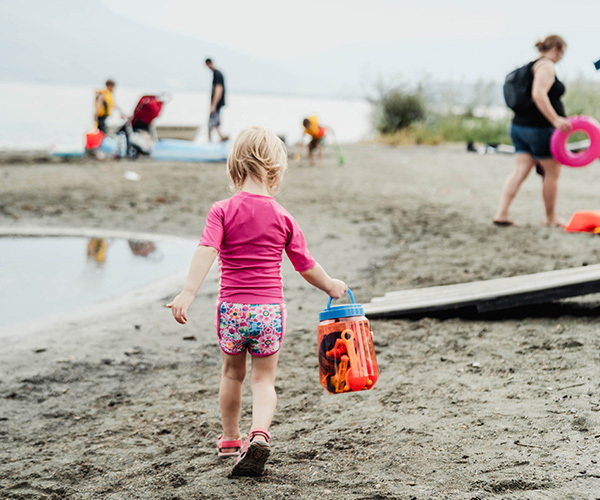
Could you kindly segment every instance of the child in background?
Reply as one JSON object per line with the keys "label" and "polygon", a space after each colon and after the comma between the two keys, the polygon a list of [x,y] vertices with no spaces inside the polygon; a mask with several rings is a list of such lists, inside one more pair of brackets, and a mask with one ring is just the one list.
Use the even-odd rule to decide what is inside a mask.
{"label": "child in background", "polygon": [[[222,358],[222,371],[219,395],[223,432],[217,439],[218,457],[237,456],[232,475],[261,475],[270,453],[270,438],[269,429],[276,407],[275,376],[280,348],[285,331],[286,312],[282,290],[281,263],[284,249],[295,269],[307,282],[335,298],[340,298],[347,289],[345,282],[331,278],[309,253],[302,231],[294,219],[274,198],[281,184],[288,163],[283,143],[273,132],[260,127],[252,127],[242,131],[234,143],[227,162],[228,172],[236,192],[231,198],[215,203],[211,208],[183,290],[169,305],[175,319],[182,324],[188,323],[187,313],[215,258],[219,255],[221,276],[216,319],[216,326]],[[251,354],[252,428],[242,446],[239,424],[241,409],[242,384],[246,375],[246,352]]]}
{"label": "child in background", "polygon": [[97,90],[94,109],[95,110],[94,117],[97,129],[107,135],[106,119],[110,116],[113,109],[117,109],[121,113],[121,117],[125,118],[123,111],[115,104],[113,92],[116,84],[113,80],[110,79],[105,82],[106,88],[101,90]]}
{"label": "child in background", "polygon": [[309,164],[314,166],[314,159],[313,155],[315,150],[317,150],[319,166],[322,162],[322,142],[326,133],[326,128],[319,125],[317,117],[314,115],[303,120],[304,134],[310,135],[311,139],[308,145],[308,150]]}

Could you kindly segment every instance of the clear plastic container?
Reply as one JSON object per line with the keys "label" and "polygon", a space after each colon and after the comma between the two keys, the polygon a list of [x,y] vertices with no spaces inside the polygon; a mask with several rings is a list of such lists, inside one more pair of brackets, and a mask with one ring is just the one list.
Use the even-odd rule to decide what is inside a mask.
{"label": "clear plastic container", "polygon": [[352,292],[348,290],[352,304],[331,306],[332,299],[329,299],[327,306],[320,314],[320,322],[318,326],[318,349],[320,380],[322,386],[330,393],[334,394],[372,389],[377,381],[379,374],[369,323],[365,316],[362,305],[356,304]]}

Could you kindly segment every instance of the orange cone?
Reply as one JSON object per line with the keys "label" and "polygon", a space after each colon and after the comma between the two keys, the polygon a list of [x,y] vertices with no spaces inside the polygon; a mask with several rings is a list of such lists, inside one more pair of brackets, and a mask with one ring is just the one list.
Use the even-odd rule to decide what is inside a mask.
{"label": "orange cone", "polygon": [[600,211],[581,211],[579,212],[575,212],[566,228],[566,231],[571,232],[597,232],[595,228],[600,228]]}

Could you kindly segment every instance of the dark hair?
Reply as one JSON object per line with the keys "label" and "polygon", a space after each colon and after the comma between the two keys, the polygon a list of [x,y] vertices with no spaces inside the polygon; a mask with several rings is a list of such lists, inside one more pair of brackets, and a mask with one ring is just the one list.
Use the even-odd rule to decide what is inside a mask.
{"label": "dark hair", "polygon": [[105,84],[107,87],[110,86],[115,86],[115,82],[111,79],[108,79],[105,83]]}
{"label": "dark hair", "polygon": [[535,45],[540,52],[546,52],[556,47],[559,50],[563,50],[567,45],[563,38],[558,35],[549,35],[542,41],[538,41]]}
{"label": "dark hair", "polygon": [[205,61],[205,64],[212,64],[212,60],[209,58],[208,57]]}
{"label": "dark hair", "polygon": [[304,119],[303,122],[304,127],[308,128],[310,125],[310,120],[308,119]]}

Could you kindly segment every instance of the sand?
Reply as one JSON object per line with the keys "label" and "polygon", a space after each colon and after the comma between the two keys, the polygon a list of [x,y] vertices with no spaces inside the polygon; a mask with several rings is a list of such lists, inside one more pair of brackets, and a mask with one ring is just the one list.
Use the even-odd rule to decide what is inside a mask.
{"label": "sand", "polygon": [[[192,307],[190,323],[184,327],[176,323],[163,305],[179,291],[183,278],[143,300],[121,300],[108,311],[61,318],[36,329],[16,328],[0,341],[0,498],[206,499],[241,498],[374,499],[600,498],[600,340],[597,334],[600,296],[594,295],[484,316],[432,317],[370,321],[381,375],[374,390],[329,396],[318,383],[316,345],[317,314],[327,303],[323,293],[307,285],[286,263],[284,274],[289,320],[278,373],[278,408],[272,427],[272,457],[262,478],[229,478],[232,461],[217,459],[214,447],[220,428],[217,397],[220,363],[212,321],[218,279],[214,268]],[[599,263],[600,237],[544,227],[539,177],[531,174],[514,204],[513,216],[523,224],[520,228],[498,228],[490,224],[503,179],[512,168],[511,156],[467,154],[463,147],[387,147],[369,144],[345,147],[346,165],[338,166],[335,151],[328,151],[322,168],[292,161],[279,201],[295,216],[305,231],[313,256],[334,276],[346,280],[361,303],[389,291],[502,277]],[[228,195],[224,165],[164,164],[149,162],[84,161],[64,163],[10,162],[0,165],[0,225],[11,227],[90,227],[158,233],[198,239],[210,204]],[[585,169],[564,169],[559,194],[559,213],[567,219],[574,210],[599,209],[600,168],[596,164]],[[245,387],[242,423],[244,433],[250,425],[249,387]],[[141,174],[138,183],[123,178],[128,169]]]}

